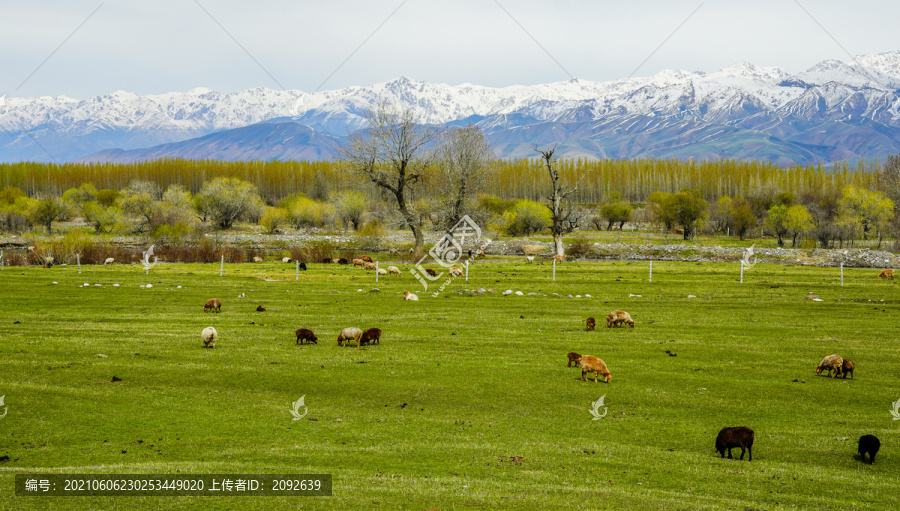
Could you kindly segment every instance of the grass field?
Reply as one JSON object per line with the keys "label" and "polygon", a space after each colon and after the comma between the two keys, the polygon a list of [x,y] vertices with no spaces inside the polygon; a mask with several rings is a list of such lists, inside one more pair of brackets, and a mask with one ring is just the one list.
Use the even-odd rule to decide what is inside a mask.
{"label": "grass field", "polygon": [[[878,270],[847,270],[844,288],[837,269],[759,265],[747,271],[740,285],[737,264],[656,263],[650,284],[645,263],[567,263],[558,267],[557,282],[550,282],[550,266],[488,262],[473,264],[469,282],[455,281],[436,299],[407,273],[373,284],[373,273],[332,265],[313,265],[295,281],[293,265],[228,265],[220,278],[218,265],[161,265],[147,276],[136,266],[85,267],[7,268],[0,273],[0,391],[8,411],[0,426],[0,482],[0,509],[475,509],[898,509],[899,430],[888,409],[900,397],[897,286],[874,278]],[[12,489],[16,472],[120,473],[329,473],[335,478],[332,497],[15,497]],[[723,459],[714,451],[714,438],[721,427],[747,425],[757,432],[752,462]],[[567,351],[602,357],[612,372],[612,383],[581,382],[579,369],[565,367]],[[380,347],[337,348],[335,336],[346,325],[384,330]],[[814,367],[831,352],[856,361],[854,381],[816,377]],[[874,466],[855,460],[856,440],[865,433],[877,434],[883,445]],[[638,327],[607,330],[603,317],[614,308],[629,311]],[[295,346],[294,329],[308,327],[319,335],[319,345]],[[212,324],[221,336],[216,349],[203,349],[199,331]],[[590,405],[603,395],[608,411],[603,420],[591,420]],[[292,422],[291,403],[304,395],[308,416]],[[203,303],[213,296],[224,300],[222,314],[203,313]],[[498,294],[470,295],[459,290],[493,287]],[[402,290],[418,291],[420,302],[402,302]],[[587,316],[598,318],[598,331],[583,331]],[[539,296],[501,296],[507,288]],[[558,298],[551,294],[592,294],[591,298]],[[822,303],[804,299],[808,293],[820,295]]]}

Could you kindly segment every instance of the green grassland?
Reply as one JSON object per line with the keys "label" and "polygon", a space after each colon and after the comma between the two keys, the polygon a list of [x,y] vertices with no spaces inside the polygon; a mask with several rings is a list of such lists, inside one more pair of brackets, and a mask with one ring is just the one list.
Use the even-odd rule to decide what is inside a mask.
{"label": "green grassland", "polygon": [[[435,298],[407,273],[374,282],[374,273],[342,266],[313,264],[295,280],[293,266],[274,263],[227,265],[221,278],[218,265],[159,264],[147,276],[139,266],[76,267],[8,267],[0,273],[0,389],[9,412],[0,422],[0,479],[0,509],[477,509],[897,509],[900,505],[900,422],[891,421],[890,404],[900,399],[897,285],[874,278],[878,270],[847,270],[843,288],[837,269],[757,264],[739,281],[738,264],[656,263],[651,284],[645,262],[564,263],[551,283],[551,265],[484,261],[472,265],[469,283],[457,279]],[[330,473],[335,478],[332,497],[15,497],[12,490],[16,472],[109,473]],[[713,447],[720,427],[747,425],[757,432],[752,462],[721,459]],[[612,373],[612,383],[581,382],[579,369],[565,367],[569,351],[602,357]],[[336,334],[346,325],[384,330],[380,346],[337,348]],[[835,352],[856,362],[855,380],[817,377],[813,370],[822,357]],[[856,440],[865,433],[877,434],[883,445],[874,466],[855,460]],[[630,311],[637,328],[606,329],[604,316],[614,308]],[[320,344],[296,346],[293,331],[303,326],[317,332]],[[210,324],[220,332],[216,349],[203,349],[199,332]],[[603,395],[608,412],[602,420],[591,420],[590,405]],[[304,395],[308,416],[293,422],[290,404]],[[222,314],[203,313],[203,303],[214,296],[224,301]],[[501,296],[506,289],[536,292],[538,296]],[[599,318],[596,332],[583,331],[587,316]],[[420,302],[402,301],[402,290],[418,292]],[[484,287],[499,293],[472,294],[461,291]],[[589,298],[561,298],[551,293],[593,295]],[[804,299],[809,292],[821,296],[822,303]]]}

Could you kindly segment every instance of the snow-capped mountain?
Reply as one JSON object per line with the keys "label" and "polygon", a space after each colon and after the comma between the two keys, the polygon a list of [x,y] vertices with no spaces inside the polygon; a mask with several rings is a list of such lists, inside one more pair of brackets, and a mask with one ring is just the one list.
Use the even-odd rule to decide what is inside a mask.
{"label": "snow-capped mountain", "polygon": [[881,157],[900,152],[900,51],[859,56],[847,62],[827,60],[799,73],[741,62],[711,73],[666,70],[651,76],[604,82],[577,79],[540,85],[493,88],[469,84],[451,85],[422,82],[403,77],[385,83],[312,93],[260,88],[225,94],[200,88],[186,92],[141,96],[122,91],[84,100],[63,97],[5,98],[0,106],[0,161],[62,161],[81,160],[126,161],[160,156],[248,159],[329,157],[334,140],[364,126],[364,111],[383,100],[414,108],[422,122],[437,124],[479,124],[491,138],[500,156],[529,154],[531,145],[564,141],[557,154],[596,157],[758,158],[785,164]]}

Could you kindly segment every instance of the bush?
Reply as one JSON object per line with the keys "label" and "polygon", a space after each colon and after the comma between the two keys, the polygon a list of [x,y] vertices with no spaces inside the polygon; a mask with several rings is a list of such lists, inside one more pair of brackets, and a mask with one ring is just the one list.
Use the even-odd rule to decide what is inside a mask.
{"label": "bush", "polygon": [[287,210],[277,207],[268,207],[263,213],[259,223],[265,228],[267,233],[274,234],[280,226],[288,222],[289,218],[289,214]]}
{"label": "bush", "polygon": [[513,209],[503,214],[502,222],[504,230],[509,236],[527,236],[547,229],[551,222],[551,215],[549,209],[537,202],[526,200],[520,200]]}

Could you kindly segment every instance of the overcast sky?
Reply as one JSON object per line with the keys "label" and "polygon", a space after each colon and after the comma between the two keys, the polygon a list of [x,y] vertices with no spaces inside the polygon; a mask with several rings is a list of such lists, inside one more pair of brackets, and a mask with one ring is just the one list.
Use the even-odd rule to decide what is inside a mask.
{"label": "overcast sky", "polygon": [[543,83],[579,78],[599,81],[654,74],[666,68],[711,72],[741,60],[799,72],[824,59],[849,60],[849,55],[900,50],[900,1],[781,0],[741,1],[715,0],[547,1],[529,0],[350,0],[346,1],[118,0],[19,1],[0,2],[0,50],[3,64],[0,93],[9,96],[65,95],[80,99],[119,90],[148,94],[207,87],[224,93],[261,86],[312,91],[383,82],[401,76],[432,82],[494,86]]}

